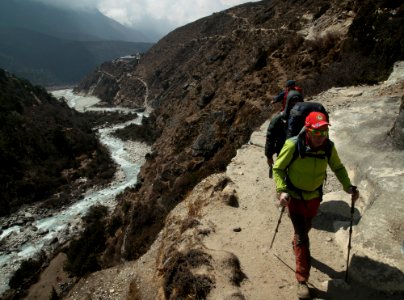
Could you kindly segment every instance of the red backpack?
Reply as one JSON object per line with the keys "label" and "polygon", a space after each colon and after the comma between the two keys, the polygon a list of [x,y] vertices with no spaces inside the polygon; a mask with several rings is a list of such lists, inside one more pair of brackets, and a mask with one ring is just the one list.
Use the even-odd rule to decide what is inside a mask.
{"label": "red backpack", "polygon": [[303,96],[303,91],[301,87],[299,86],[293,86],[295,87],[290,87],[290,89],[285,91],[284,100],[283,98],[282,106],[282,110],[280,111],[284,111],[286,103],[287,96],[289,92],[289,91],[294,90],[298,92]]}

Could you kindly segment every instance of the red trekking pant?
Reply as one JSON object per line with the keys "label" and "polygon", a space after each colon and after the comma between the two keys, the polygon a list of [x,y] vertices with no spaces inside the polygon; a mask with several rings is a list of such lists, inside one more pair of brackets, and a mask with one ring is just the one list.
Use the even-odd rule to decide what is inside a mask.
{"label": "red trekking pant", "polygon": [[292,222],[294,229],[293,247],[296,260],[296,268],[295,273],[296,279],[300,282],[305,282],[308,280],[311,266],[310,261],[310,257],[309,238],[308,234],[312,226],[312,220],[317,213],[321,200],[320,198],[316,198],[309,200],[303,200],[291,198],[288,205],[289,216]]}

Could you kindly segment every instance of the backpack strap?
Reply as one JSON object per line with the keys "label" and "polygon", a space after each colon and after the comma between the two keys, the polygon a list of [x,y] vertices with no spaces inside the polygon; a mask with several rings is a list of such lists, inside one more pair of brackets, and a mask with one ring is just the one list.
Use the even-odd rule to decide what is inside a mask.
{"label": "backpack strap", "polygon": [[327,161],[329,161],[332,153],[332,149],[334,144],[331,140],[327,139],[327,143],[326,143],[324,151],[326,153],[322,154],[319,154],[309,153],[305,151],[305,147],[303,142],[302,139],[302,135],[303,129],[299,134],[298,136],[291,138],[295,143],[296,147],[291,160],[288,166],[291,164],[299,157],[303,158],[308,157],[324,159],[327,158]]}

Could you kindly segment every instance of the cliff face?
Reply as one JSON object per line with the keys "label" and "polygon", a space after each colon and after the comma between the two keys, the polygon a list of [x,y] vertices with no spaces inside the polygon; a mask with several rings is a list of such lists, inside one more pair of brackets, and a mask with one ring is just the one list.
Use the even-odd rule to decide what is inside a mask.
{"label": "cliff face", "polygon": [[113,218],[121,221],[123,225],[109,237],[108,247],[104,254],[105,266],[116,264],[121,258],[135,259],[146,251],[162,227],[167,213],[203,178],[213,173],[224,170],[238,148],[247,141],[252,131],[279,108],[271,106],[270,100],[282,87],[287,79],[295,79],[303,87],[306,98],[332,86],[375,82],[387,75],[394,61],[401,59],[400,38],[391,33],[402,31],[403,5],[397,1],[290,1],[263,1],[256,3],[248,3],[210,16],[173,31],[154,46],[138,61],[115,61],[102,66],[83,81],[79,88],[83,92],[92,92],[110,103],[152,107],[156,128],[162,133],[155,143],[139,176],[139,184],[135,189],[126,191],[121,197]]}

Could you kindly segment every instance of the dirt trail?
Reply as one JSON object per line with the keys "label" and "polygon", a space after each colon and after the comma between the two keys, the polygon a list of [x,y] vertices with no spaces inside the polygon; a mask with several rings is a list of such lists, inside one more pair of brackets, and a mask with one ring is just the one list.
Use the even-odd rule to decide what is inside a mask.
{"label": "dirt trail", "polygon": [[[273,249],[269,249],[279,215],[279,211],[274,198],[275,193],[273,181],[268,178],[268,168],[263,149],[264,138],[263,130],[252,138],[254,145],[250,145],[239,150],[236,157],[229,166],[226,175],[233,181],[239,200],[239,208],[227,207],[222,203],[222,207],[217,207],[208,212],[206,217],[216,224],[216,232],[206,239],[206,245],[210,248],[216,248],[231,252],[239,258],[242,270],[248,278],[241,284],[240,291],[247,299],[289,299],[291,289],[290,278],[294,276],[289,266],[293,267],[291,248],[292,228],[286,217],[282,221]],[[274,254],[278,255],[286,264],[276,258]],[[238,232],[234,232],[235,227],[242,230]]]}
{"label": "dirt trail", "polygon": [[[226,213],[222,208],[216,210],[218,229],[215,234],[207,238],[206,245],[213,245],[233,253],[239,258],[243,272],[247,275],[247,280],[240,286],[240,292],[248,299],[291,299],[295,298],[294,258],[291,245],[293,230],[288,216],[284,213],[272,250],[270,246],[280,214],[275,197],[275,187],[272,180],[268,178],[268,168],[264,154],[265,134],[267,123],[265,123],[260,130],[253,135],[251,140],[252,144],[239,150],[237,157],[230,164],[226,173],[234,183],[239,197],[240,208],[231,208],[232,213]],[[310,282],[311,286],[317,290],[317,295],[327,292],[327,283],[330,277],[335,277],[343,273],[345,265],[343,254],[334,243],[333,233],[314,228],[311,233],[312,256],[317,259],[317,268],[313,268]],[[241,228],[241,232],[233,232],[232,229],[237,227]]]}

